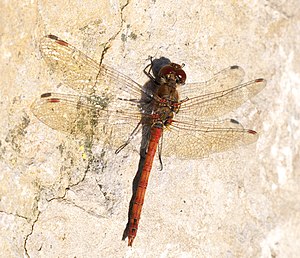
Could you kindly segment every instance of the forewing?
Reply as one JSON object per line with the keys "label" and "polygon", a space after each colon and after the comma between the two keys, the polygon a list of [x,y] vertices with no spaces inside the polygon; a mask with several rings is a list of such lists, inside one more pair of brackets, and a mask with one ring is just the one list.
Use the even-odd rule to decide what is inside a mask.
{"label": "forewing", "polygon": [[242,81],[245,74],[244,70],[238,66],[231,66],[225,69],[224,69],[216,74],[209,80],[205,82],[195,83],[188,83],[183,85],[178,88],[181,99],[189,98],[193,98],[198,96],[226,90],[235,86],[239,85]]}
{"label": "forewing", "polygon": [[200,120],[210,118],[215,118],[223,115],[237,108],[245,102],[254,96],[258,93],[264,88],[266,84],[266,80],[262,79],[258,79],[224,90],[206,94],[198,96],[199,97],[190,98],[182,104],[176,119],[180,121],[188,121],[192,123],[196,120]]}
{"label": "forewing", "polygon": [[40,45],[41,52],[44,59],[51,69],[57,73],[64,84],[80,93],[91,94],[96,94],[101,96],[105,96],[109,94],[113,101],[120,96],[130,99],[140,99],[143,90],[141,85],[140,85],[128,77],[110,67],[103,64],[99,64],[68,43],[53,35],[49,35],[42,38]]}
{"label": "forewing", "polygon": [[233,149],[239,146],[250,144],[256,141],[259,135],[255,131],[243,128],[236,120],[228,119],[229,120],[213,121],[199,122],[193,125],[174,122],[170,128],[170,130],[165,130],[163,136],[163,145],[162,154],[165,156],[175,156],[182,159],[197,159],[209,156],[211,153],[221,152]]}

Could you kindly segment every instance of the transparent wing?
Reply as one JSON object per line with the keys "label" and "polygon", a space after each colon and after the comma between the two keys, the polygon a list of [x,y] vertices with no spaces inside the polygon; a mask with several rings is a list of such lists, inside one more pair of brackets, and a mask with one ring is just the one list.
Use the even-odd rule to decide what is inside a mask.
{"label": "transparent wing", "polygon": [[251,81],[234,87],[219,91],[205,94],[190,98],[182,104],[176,119],[180,121],[188,121],[193,124],[197,120],[201,120],[209,118],[215,118],[223,115],[237,108],[246,101],[257,94],[264,88],[266,84],[266,80],[262,79],[257,79],[252,81]]}
{"label": "transparent wing", "polygon": [[171,126],[170,130],[165,130],[163,136],[163,145],[162,154],[165,156],[170,156],[174,155],[179,158],[184,159],[188,158],[191,159],[197,159],[209,156],[211,153],[221,152],[233,149],[239,146],[250,144],[256,141],[259,135],[255,131],[243,128],[242,125],[235,120],[231,119],[226,120],[198,122],[197,124],[185,124],[178,122],[174,122]]}
{"label": "transparent wing", "polygon": [[119,96],[130,99],[140,99],[142,92],[149,94],[143,90],[141,85],[140,85],[128,77],[110,67],[103,64],[99,64],[68,43],[53,35],[49,35],[42,38],[40,44],[40,49],[44,59],[51,69],[57,73],[64,84],[81,93],[90,94],[94,94],[102,96],[108,95],[112,98],[116,98]]}
{"label": "transparent wing", "polygon": [[244,78],[245,72],[241,67],[237,66],[231,66],[222,70],[216,74],[209,80],[205,82],[195,83],[188,83],[180,86],[178,90],[180,95],[182,99],[185,99],[186,97],[193,98],[198,96],[226,90],[240,84]]}
{"label": "transparent wing", "polygon": [[65,94],[45,93],[37,100],[31,106],[32,111],[38,119],[53,129],[69,133],[76,136],[83,137],[93,136],[102,142],[108,142],[113,146],[117,147],[124,144],[140,121],[141,117],[140,113],[128,112],[121,109],[116,109],[112,110],[106,109],[107,105],[107,100],[103,98],[94,96],[90,97]]}

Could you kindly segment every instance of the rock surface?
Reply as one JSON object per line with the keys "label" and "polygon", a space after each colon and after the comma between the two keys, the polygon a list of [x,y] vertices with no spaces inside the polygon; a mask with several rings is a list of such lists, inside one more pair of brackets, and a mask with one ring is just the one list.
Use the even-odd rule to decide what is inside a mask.
{"label": "rock surface", "polygon": [[[1,38],[0,45],[0,129],[0,257],[242,257],[298,257],[300,252],[300,104],[300,9],[298,1],[221,1],[165,1],[96,1],[42,1],[2,1],[0,23]],[[118,155],[102,146],[92,145],[92,153],[88,159],[82,141],[61,132],[55,131],[38,121],[30,111],[30,104],[44,92],[68,92],[42,60],[39,50],[39,42],[42,36],[52,33],[72,44],[95,60],[99,61],[105,44],[111,45],[104,57],[103,62],[112,66],[143,85],[147,80],[142,71],[148,63],[147,59],[149,55],[159,58],[163,56],[177,63],[184,63],[189,82],[206,81],[221,69],[236,64],[244,68],[246,74],[245,81],[261,77],[267,79],[268,85],[261,93],[230,115],[239,121],[247,128],[252,128],[261,134],[257,143],[224,153],[216,154],[201,160],[180,160],[173,158],[164,158],[164,169],[160,172],[158,161],[153,165],[138,233],[132,248],[127,247],[127,242],[120,241],[127,222],[128,205],[131,197],[132,180],[138,168],[139,155],[133,147],[129,147]]]}

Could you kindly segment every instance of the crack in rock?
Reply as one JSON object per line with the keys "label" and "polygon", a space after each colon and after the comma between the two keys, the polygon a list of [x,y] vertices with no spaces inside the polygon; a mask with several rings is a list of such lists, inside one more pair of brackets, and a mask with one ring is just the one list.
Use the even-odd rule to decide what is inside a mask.
{"label": "crack in rock", "polygon": [[0,213],[3,213],[7,215],[10,215],[20,218],[27,220],[27,221],[30,220],[29,218],[22,215],[20,215],[17,213],[8,212],[3,210],[0,210]]}
{"label": "crack in rock", "polygon": [[35,220],[33,222],[31,226],[31,232],[30,230],[29,234],[26,235],[24,241],[24,246],[23,244],[24,248],[25,256],[30,258],[29,251],[28,253],[27,245],[29,237],[33,234],[35,224],[36,224],[38,220],[41,213],[40,210],[37,215]]}

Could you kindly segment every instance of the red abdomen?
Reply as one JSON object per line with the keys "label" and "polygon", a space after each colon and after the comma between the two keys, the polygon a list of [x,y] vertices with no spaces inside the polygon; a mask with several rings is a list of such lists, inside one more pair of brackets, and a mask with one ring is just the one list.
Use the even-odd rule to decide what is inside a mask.
{"label": "red abdomen", "polygon": [[148,149],[143,168],[140,178],[135,196],[133,201],[133,205],[130,213],[128,233],[128,246],[132,246],[133,241],[137,233],[138,225],[140,217],[145,194],[152,165],[155,154],[159,140],[162,134],[163,128],[154,125],[151,129],[151,134]]}

